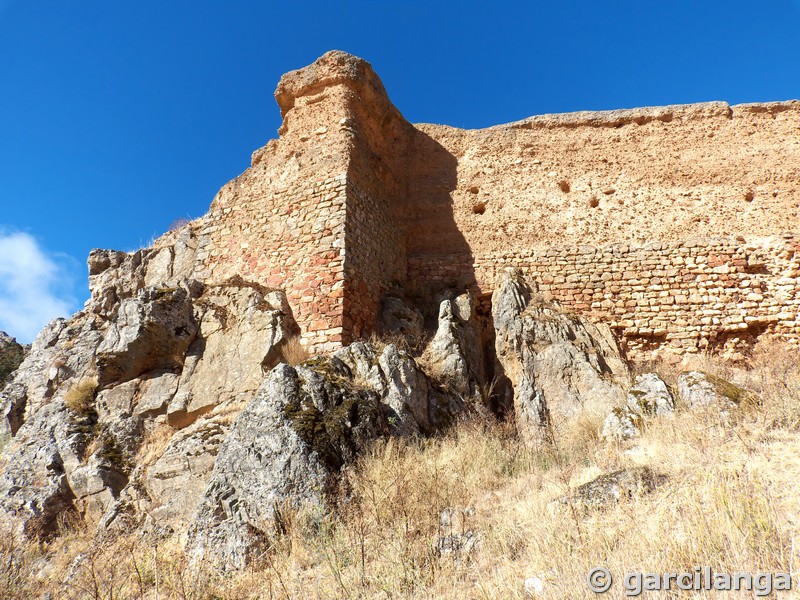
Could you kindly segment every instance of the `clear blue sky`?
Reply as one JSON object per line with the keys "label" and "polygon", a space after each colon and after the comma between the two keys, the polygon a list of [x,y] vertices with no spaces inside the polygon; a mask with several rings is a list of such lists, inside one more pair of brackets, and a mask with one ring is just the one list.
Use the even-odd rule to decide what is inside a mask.
{"label": "clear blue sky", "polygon": [[134,250],[165,230],[177,218],[202,216],[219,187],[248,167],[251,152],[276,134],[280,115],[271,95],[282,72],[306,65],[329,49],[343,49],[371,61],[393,100],[409,120],[479,128],[543,113],[722,100],[732,103],[800,98],[800,0],[778,0],[762,2],[660,1],[436,2],[432,1],[302,2],[127,0],[0,0],[0,327],[26,341],[54,313],[75,311],[87,297],[85,258],[92,247]]}

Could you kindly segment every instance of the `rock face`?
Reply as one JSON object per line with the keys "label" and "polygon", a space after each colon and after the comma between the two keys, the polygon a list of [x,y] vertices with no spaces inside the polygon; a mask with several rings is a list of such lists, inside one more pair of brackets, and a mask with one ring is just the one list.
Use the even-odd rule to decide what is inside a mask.
{"label": "rock face", "polygon": [[520,431],[531,440],[542,439],[550,429],[583,411],[604,414],[624,398],[624,386],[628,378],[627,366],[621,358],[612,338],[584,319],[564,313],[556,305],[545,303],[536,293],[536,285],[519,270],[506,269],[492,297],[492,309],[496,334],[495,345],[499,370],[507,379],[500,382],[499,391],[506,405],[513,406]]}
{"label": "rock face", "polygon": [[281,359],[281,345],[297,331],[283,293],[238,278],[207,285],[193,279],[195,241],[189,229],[175,234],[169,243],[130,254],[110,251],[93,251],[89,258],[91,298],[84,309],[69,319],[56,319],[38,335],[28,355],[0,395],[0,432],[7,440],[0,465],[0,518],[27,535],[49,535],[58,529],[57,515],[71,511],[90,522],[107,526],[124,513],[150,514],[158,527],[184,528],[213,468],[214,459],[231,420],[260,387],[265,373]]}

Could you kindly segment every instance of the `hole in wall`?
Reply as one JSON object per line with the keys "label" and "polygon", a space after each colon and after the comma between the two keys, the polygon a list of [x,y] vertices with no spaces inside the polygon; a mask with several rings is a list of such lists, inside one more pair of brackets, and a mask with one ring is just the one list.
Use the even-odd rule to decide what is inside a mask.
{"label": "hole in wall", "polygon": [[754,199],[754,193],[752,190],[748,190],[745,194],[744,199],[748,202],[752,202]]}
{"label": "hole in wall", "polygon": [[486,203],[484,202],[479,202],[475,204],[474,204],[472,208],[472,212],[475,214],[482,215],[485,213],[486,209]]}
{"label": "hole in wall", "polygon": [[593,196],[589,199],[588,204],[591,208],[595,208],[599,206],[599,199],[595,196]]}
{"label": "hole in wall", "polygon": [[562,180],[558,182],[559,187],[563,193],[569,193],[571,188],[569,182],[565,180]]}

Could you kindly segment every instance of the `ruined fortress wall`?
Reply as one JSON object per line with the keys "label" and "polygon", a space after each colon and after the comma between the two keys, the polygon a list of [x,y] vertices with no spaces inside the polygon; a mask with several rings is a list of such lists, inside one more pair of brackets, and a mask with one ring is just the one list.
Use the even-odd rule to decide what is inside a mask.
{"label": "ruined fortress wall", "polygon": [[489,295],[499,268],[516,265],[529,271],[545,291],[572,310],[609,323],[633,353],[665,345],[680,353],[750,341],[765,330],[794,341],[800,339],[798,319],[798,249],[796,236],[784,232],[797,231],[800,215],[800,102],[730,107],[723,103],[539,117],[475,132],[430,125],[416,126],[456,159],[456,185],[449,194],[450,210],[433,209],[431,199],[441,195],[441,188],[419,189],[412,199],[421,218],[405,222],[409,243],[409,279],[434,284],[470,275],[475,290]]}
{"label": "ruined fortress wall", "polygon": [[488,297],[500,268],[517,265],[531,272],[542,290],[570,309],[611,325],[631,353],[667,346],[679,353],[735,346],[766,332],[798,341],[798,244],[796,236],[800,214],[800,102],[734,106],[721,103],[535,117],[507,125],[478,130],[406,123],[367,62],[333,51],[307,68],[285,75],[275,93],[284,119],[278,138],[254,153],[252,167],[220,190],[208,215],[193,224],[200,242],[197,277],[215,283],[237,274],[249,281],[285,290],[305,343],[315,351],[327,351],[374,331],[381,297],[394,284],[469,287]]}
{"label": "ruined fortress wall", "polygon": [[541,250],[517,251],[484,256],[474,262],[470,255],[410,259],[412,277],[433,283],[473,268],[481,281],[493,281],[501,268],[512,266],[521,268],[532,274],[543,294],[558,301],[568,310],[608,324],[631,356],[666,346],[678,354],[708,350],[735,350],[767,331],[797,343],[800,336],[800,237],[788,234],[748,243],[735,239],[713,239],[655,243],[643,245],[615,244],[604,246],[555,246]]}
{"label": "ruined fortress wall", "polygon": [[535,117],[516,123],[478,130],[465,130],[433,125],[415,126],[454,157],[449,213],[426,210],[430,198],[440,193],[434,185],[416,191],[410,202],[420,205],[409,248],[410,256],[437,255],[459,250],[451,244],[442,244],[441,230],[458,230],[474,256],[562,245],[663,242],[720,237],[765,236],[796,230],[800,217],[800,101],[770,104],[731,106],[721,102],[681,106]]}

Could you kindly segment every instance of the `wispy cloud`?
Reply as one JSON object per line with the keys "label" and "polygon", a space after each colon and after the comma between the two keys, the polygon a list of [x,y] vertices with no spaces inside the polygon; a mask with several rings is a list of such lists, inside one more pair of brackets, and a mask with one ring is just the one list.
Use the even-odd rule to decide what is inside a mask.
{"label": "wispy cloud", "polygon": [[11,232],[0,229],[0,328],[24,343],[30,342],[49,320],[61,316],[68,316],[76,308],[73,292],[75,281],[75,262],[67,257],[45,252],[31,235],[21,232]]}

